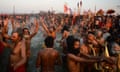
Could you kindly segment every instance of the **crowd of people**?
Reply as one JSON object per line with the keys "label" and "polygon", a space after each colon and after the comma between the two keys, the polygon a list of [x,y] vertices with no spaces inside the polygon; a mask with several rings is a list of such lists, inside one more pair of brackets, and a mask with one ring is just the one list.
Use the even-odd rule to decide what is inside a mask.
{"label": "crowd of people", "polygon": [[[38,53],[36,60],[36,70],[40,72],[55,72],[55,68],[54,70],[55,65],[60,65],[63,69],[67,69],[66,70],[65,72],[119,72],[120,70],[120,16],[108,15],[99,16],[79,15],[73,16],[75,15],[58,14],[50,13],[46,13],[48,14],[34,16],[34,21],[32,24],[30,21],[30,17],[32,16],[20,16],[23,18],[17,18],[17,16],[1,16],[0,19],[0,72],[2,72],[2,64],[1,64],[3,59],[2,56],[3,51],[6,47],[11,49],[8,68],[9,72],[28,72],[27,69],[28,65],[28,61],[31,55],[31,41],[32,39],[38,32],[40,29],[42,33],[43,31],[44,41],[43,48]],[[57,51],[55,47],[55,43],[59,43],[60,44],[60,48],[62,48],[62,55]],[[12,27],[12,31],[10,35],[9,36],[8,32],[10,29],[8,26],[9,21],[10,22]],[[57,38],[57,33],[61,33],[61,38],[59,41]]]}

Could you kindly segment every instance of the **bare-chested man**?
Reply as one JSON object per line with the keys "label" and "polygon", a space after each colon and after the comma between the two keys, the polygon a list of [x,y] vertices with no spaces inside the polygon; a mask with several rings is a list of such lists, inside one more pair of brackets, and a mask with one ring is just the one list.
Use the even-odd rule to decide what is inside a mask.
{"label": "bare-chested man", "polygon": [[[31,35],[29,29],[27,28],[23,28],[23,39],[25,40],[26,50],[27,60],[29,58],[31,53],[30,48],[31,43],[30,45],[31,41],[31,39],[37,34],[39,26],[37,19],[34,20],[35,27],[34,31]],[[12,17],[11,21],[13,30],[16,28],[14,19]],[[21,26],[20,28],[22,28]],[[24,22],[23,23],[24,25]]]}
{"label": "bare-chested man", "polygon": [[41,16],[40,19],[42,26],[46,32],[47,34],[47,36],[52,36],[55,40],[56,38],[56,33],[60,28],[61,25],[59,25],[56,29],[55,26],[51,26],[47,27],[47,25],[46,25],[44,20]]}
{"label": "bare-chested man", "polygon": [[57,52],[54,48],[53,50],[54,38],[50,36],[48,36],[45,40],[45,44],[47,48],[45,48],[39,52],[37,57],[36,66],[37,68],[40,67],[41,64],[41,72],[55,72],[54,69],[55,64],[60,64],[61,62],[60,57],[58,51]]}
{"label": "bare-chested man", "polygon": [[9,44],[7,43],[2,41],[3,45],[6,47],[10,47],[12,50],[12,52],[10,56],[10,70],[8,71],[13,72],[26,72],[25,68],[26,70],[25,66],[26,60],[26,56],[25,43],[23,39],[22,41],[22,34],[17,31],[16,31],[14,32],[13,32],[11,37],[12,43],[13,44]]}
{"label": "bare-chested man", "polygon": [[30,48],[31,43],[31,39],[37,34],[39,27],[39,26],[38,22],[35,18],[34,23],[36,26],[34,31],[31,35],[29,29],[28,28],[24,28],[23,31],[23,37],[25,40],[26,48],[26,52],[27,58],[29,58],[31,53]]}
{"label": "bare-chested man", "polygon": [[67,55],[68,66],[69,72],[80,72],[81,71],[80,68],[80,63],[82,62],[83,63],[92,62],[96,62],[99,60],[95,59],[96,60],[85,58],[86,57],[81,57],[80,54],[80,43],[79,39],[75,39],[73,43],[73,48],[72,46],[70,50],[69,48],[69,53]]}

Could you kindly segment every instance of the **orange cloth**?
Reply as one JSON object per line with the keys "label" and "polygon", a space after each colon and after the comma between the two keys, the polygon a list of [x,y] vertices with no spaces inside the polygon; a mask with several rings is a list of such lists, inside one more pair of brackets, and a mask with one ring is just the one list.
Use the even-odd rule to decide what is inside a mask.
{"label": "orange cloth", "polygon": [[111,28],[112,26],[112,24],[111,23],[107,23],[106,26],[107,28]]}

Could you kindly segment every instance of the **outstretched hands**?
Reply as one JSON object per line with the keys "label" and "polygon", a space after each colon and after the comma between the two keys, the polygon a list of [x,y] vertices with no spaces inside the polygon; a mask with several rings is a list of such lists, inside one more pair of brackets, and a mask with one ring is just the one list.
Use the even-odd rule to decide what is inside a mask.
{"label": "outstretched hands", "polygon": [[109,63],[110,64],[114,64],[114,60],[110,57],[101,56],[100,59],[100,61]]}
{"label": "outstretched hands", "polygon": [[4,20],[4,25],[5,27],[8,26],[8,20],[9,22],[8,18]]}
{"label": "outstretched hands", "polygon": [[39,18],[41,23],[43,24],[44,23],[44,19],[45,18],[41,17]]}
{"label": "outstretched hands", "polygon": [[34,21],[35,26],[36,24],[36,28],[40,27],[39,26],[38,20],[35,18]]}

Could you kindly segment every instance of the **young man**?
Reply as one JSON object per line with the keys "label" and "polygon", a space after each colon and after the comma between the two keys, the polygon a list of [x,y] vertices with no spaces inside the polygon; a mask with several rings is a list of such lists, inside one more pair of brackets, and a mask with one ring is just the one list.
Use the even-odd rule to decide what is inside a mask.
{"label": "young man", "polygon": [[[31,35],[30,32],[28,28],[23,28],[23,39],[25,40],[26,50],[27,59],[29,59],[31,52],[30,50],[31,40],[37,33],[39,28],[39,25],[37,19],[34,20],[35,27],[34,31]],[[15,22],[14,19],[11,19],[11,20],[13,31],[18,28],[15,26]],[[20,28],[22,28],[21,26]],[[24,23],[23,22],[23,24],[24,24]]]}
{"label": "young man", "polygon": [[34,23],[36,26],[34,31],[31,35],[29,29],[28,28],[24,28],[23,31],[23,37],[25,40],[26,47],[26,51],[27,59],[29,59],[31,53],[30,48],[31,43],[31,39],[37,34],[39,27],[39,26],[38,22],[35,18]]}
{"label": "young man", "polygon": [[61,25],[59,25],[56,29],[55,26],[48,26],[47,28],[47,25],[44,20],[44,19],[40,17],[40,21],[42,26],[46,32],[47,37],[48,36],[52,36],[55,40],[56,38],[56,34],[58,30],[59,30]]}
{"label": "young man", "polygon": [[50,36],[49,36],[45,39],[45,44],[47,48],[45,48],[39,52],[37,57],[36,66],[37,68],[40,67],[41,64],[41,72],[55,72],[54,69],[55,64],[60,64],[61,63],[60,58],[58,51],[57,52],[54,48],[53,50],[54,38]]}

